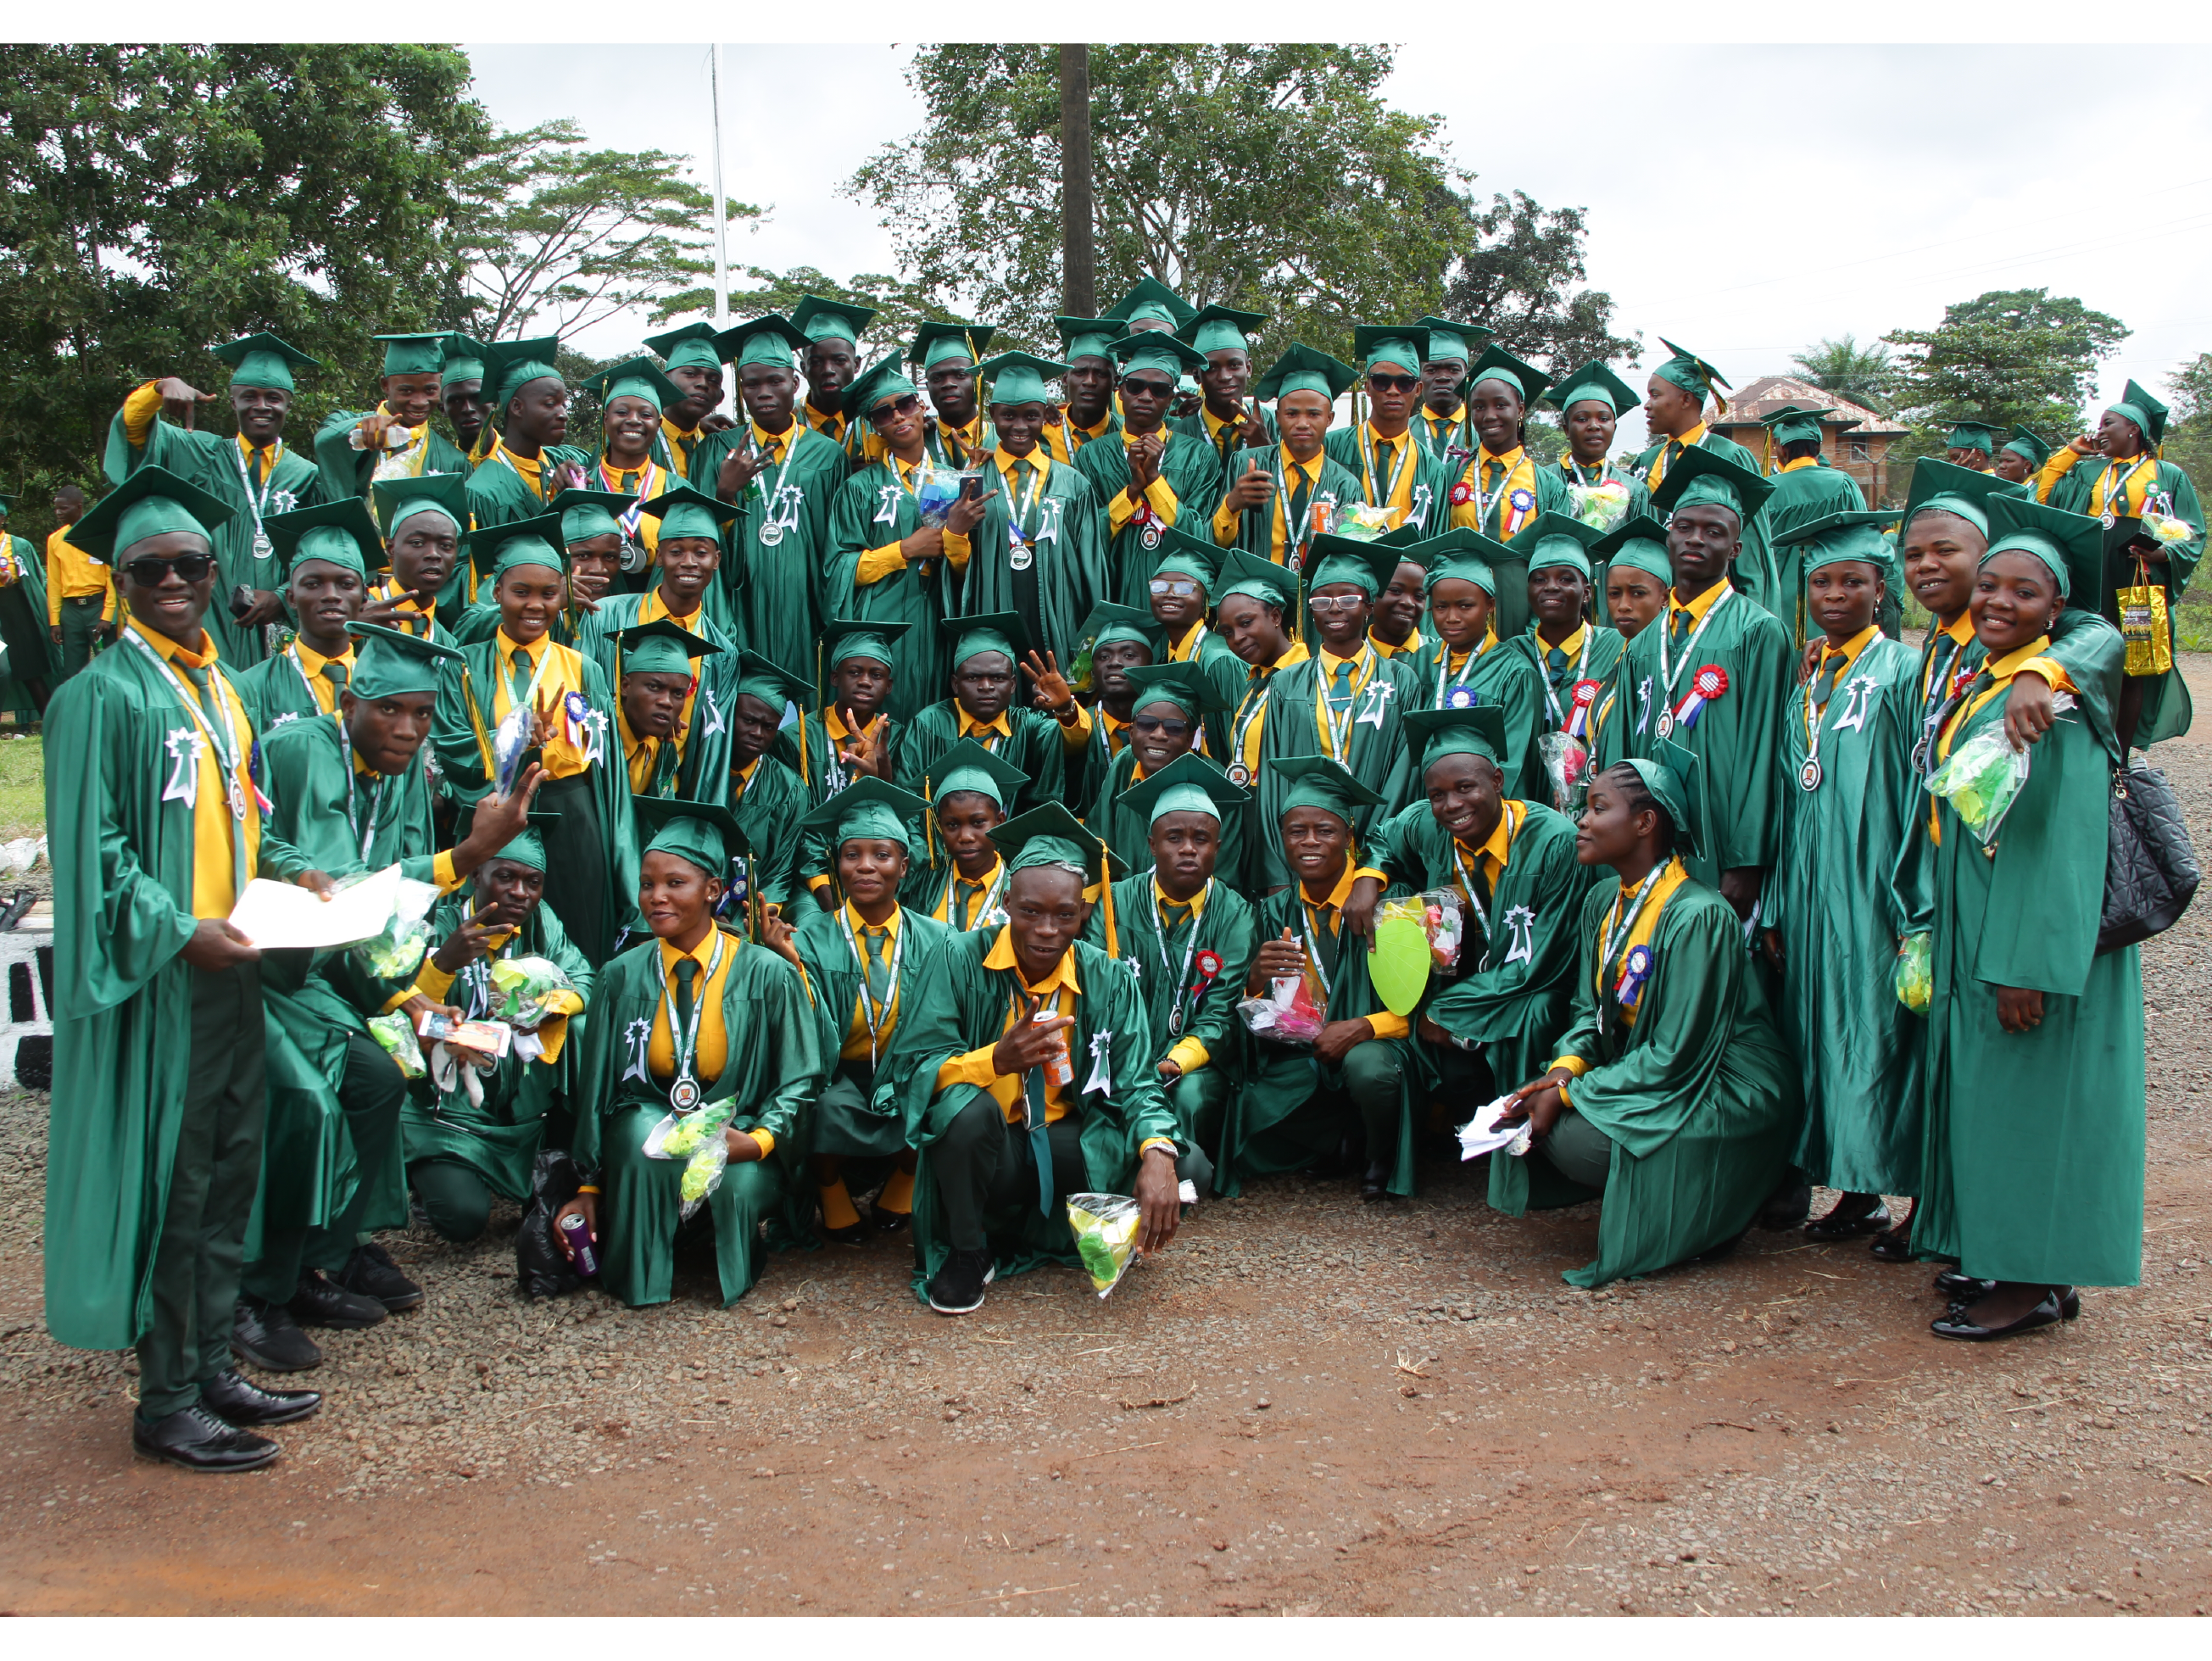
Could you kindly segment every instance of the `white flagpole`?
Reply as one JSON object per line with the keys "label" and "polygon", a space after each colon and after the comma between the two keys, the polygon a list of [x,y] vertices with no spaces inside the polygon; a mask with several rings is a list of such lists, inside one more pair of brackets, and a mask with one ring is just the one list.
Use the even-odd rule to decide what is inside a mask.
{"label": "white flagpole", "polygon": [[714,319],[717,328],[726,327],[729,322],[726,206],[720,100],[720,75],[721,65],[721,46],[718,41],[711,46],[711,79],[713,116],[713,175],[715,267]]}

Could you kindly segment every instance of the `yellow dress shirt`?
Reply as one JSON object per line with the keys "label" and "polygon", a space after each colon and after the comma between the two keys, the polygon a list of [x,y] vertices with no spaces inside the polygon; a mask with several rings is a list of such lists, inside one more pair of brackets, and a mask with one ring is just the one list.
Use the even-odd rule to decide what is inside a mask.
{"label": "yellow dress shirt", "polygon": [[200,650],[190,651],[160,633],[143,627],[134,617],[126,623],[177,673],[189,697],[196,692],[184,670],[210,669],[219,691],[219,707],[229,725],[228,736],[246,796],[246,812],[242,825],[229,812],[227,781],[222,762],[200,727],[206,716],[198,697],[192,696],[191,715],[172,704],[160,709],[159,718],[170,730],[187,723],[201,742],[195,798],[192,807],[194,849],[191,910],[195,918],[227,918],[239,898],[233,860],[234,830],[245,836],[244,867],[250,878],[257,870],[262,824],[258,797],[246,770],[254,733],[243,706],[218,668],[216,642],[204,630]]}
{"label": "yellow dress shirt", "polygon": [[[1163,939],[1172,927],[1169,911],[1188,911],[1188,927],[1194,932],[1200,925],[1208,892],[1203,888],[1188,902],[1174,900],[1164,892],[1155,878],[1152,886]],[[1186,1076],[1206,1066],[1210,1060],[1210,1053],[1203,1043],[1194,1035],[1187,1035],[1176,1040],[1163,1060],[1175,1063]]]}
{"label": "yellow dress shirt", "polygon": [[118,616],[119,605],[111,569],[66,540],[69,526],[59,526],[47,536],[45,552],[49,626],[59,625],[62,599],[103,597],[102,621],[112,623]]}
{"label": "yellow dress shirt", "polygon": [[[1597,996],[1602,1002],[1625,972],[1627,957],[1637,946],[1650,944],[1666,904],[1689,878],[1681,860],[1672,857],[1613,958],[1598,965]],[[1579,1078],[1589,1070],[1591,1062],[1579,1056],[1556,1056],[1546,1071],[1562,1068]],[[1600,927],[1599,940],[1602,946],[1606,931],[1618,922],[1621,908],[1629,903],[1630,894],[1624,885]],[[1632,1026],[1638,1011],[1624,1008],[1617,1013],[1624,1028]]]}
{"label": "yellow dress shirt", "polygon": [[[865,1007],[869,1003],[865,964],[855,963],[861,975],[861,984],[850,1014],[840,1054],[841,1061],[870,1060],[881,1055],[890,1043],[899,1012],[899,989],[896,978],[891,984],[887,1007],[883,1011],[872,1043]],[[903,913],[896,908],[883,928],[885,937],[880,948],[882,960],[888,965],[896,952]],[[845,924],[851,929],[854,942],[865,945],[866,933],[873,926],[866,923],[849,900],[842,908]]]}
{"label": "yellow dress shirt", "polygon": [[[658,942],[662,973],[670,977],[672,997],[674,964],[687,955],[700,966],[701,973],[694,983],[695,1009],[697,1013],[698,1028],[693,1059],[693,1074],[703,1086],[717,1080],[728,1061],[728,1037],[721,1007],[723,989],[741,944],[734,937],[722,936],[722,964],[710,975],[707,973],[720,931],[711,928],[696,948],[686,953],[665,940]],[[647,1067],[656,1081],[672,1081],[677,1068],[674,1043],[670,1032],[669,998],[657,999],[653,1028],[648,1040]],[[763,1129],[746,1132],[759,1144],[763,1159],[775,1150],[775,1136]]]}

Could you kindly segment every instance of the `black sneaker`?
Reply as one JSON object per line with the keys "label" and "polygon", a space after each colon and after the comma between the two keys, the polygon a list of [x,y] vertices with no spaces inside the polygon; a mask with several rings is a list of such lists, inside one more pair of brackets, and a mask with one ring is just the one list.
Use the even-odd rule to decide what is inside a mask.
{"label": "black sneaker", "polygon": [[310,1370],[319,1366],[323,1359],[320,1350],[303,1332],[286,1305],[243,1295],[236,1300],[231,1347],[235,1354],[267,1372],[289,1372]]}
{"label": "black sneaker", "polygon": [[980,1309],[985,1300],[984,1290],[996,1277],[991,1254],[987,1250],[957,1250],[952,1251],[939,1274],[927,1284],[927,1292],[930,1308],[941,1314],[958,1316]]}
{"label": "black sneaker", "polygon": [[370,1242],[356,1247],[336,1276],[336,1283],[347,1291],[376,1300],[388,1311],[398,1312],[418,1306],[426,1296],[422,1287],[407,1278],[398,1268],[386,1249]]}
{"label": "black sneaker", "polygon": [[357,1329],[374,1326],[386,1318],[385,1305],[374,1299],[346,1289],[329,1280],[320,1270],[304,1271],[288,1308],[300,1325],[341,1329]]}

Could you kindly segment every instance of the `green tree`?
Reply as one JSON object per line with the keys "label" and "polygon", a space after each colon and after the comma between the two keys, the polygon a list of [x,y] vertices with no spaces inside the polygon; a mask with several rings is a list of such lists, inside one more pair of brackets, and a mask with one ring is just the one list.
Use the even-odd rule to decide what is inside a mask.
{"label": "green tree", "polygon": [[1574,286],[1586,277],[1583,246],[1587,225],[1582,208],[1544,210],[1522,192],[1496,194],[1486,209],[1460,203],[1466,231],[1443,294],[1440,314],[1491,328],[1510,350],[1558,374],[1594,359],[1615,360],[1635,356],[1641,339],[1612,333],[1614,303],[1608,293]]}
{"label": "green tree", "polygon": [[2203,353],[2163,379],[2170,395],[2170,412],[2163,445],[2163,456],[2182,466],[2197,486],[2201,497],[2212,494],[2212,353]]}
{"label": "green tree", "polygon": [[1802,377],[1813,385],[1879,414],[1888,415],[1895,411],[1890,392],[1895,374],[1889,348],[1880,342],[1861,347],[1853,334],[1847,332],[1834,339],[1824,338],[1791,360]]}
{"label": "green tree", "polygon": [[1895,349],[1899,413],[1917,424],[1933,425],[1965,418],[1986,421],[2002,428],[2019,422],[2047,431],[2069,431],[2080,422],[2083,407],[2094,391],[2098,362],[2113,354],[2130,332],[2119,319],[2090,309],[2076,298],[2051,296],[2046,289],[1988,292],[1971,301],[1947,307],[1941,325],[1930,331],[1893,330],[1882,339]]}
{"label": "green tree", "polygon": [[[917,284],[881,273],[857,274],[848,285],[808,265],[781,272],[749,265],[733,273],[733,277],[759,285],[730,294],[732,317],[744,319],[775,312],[787,317],[805,295],[866,307],[878,313],[861,344],[864,360],[903,345],[921,322],[939,313]],[[657,326],[689,315],[710,313],[713,301],[711,287],[690,289],[668,296],[653,307],[652,320]]]}
{"label": "green tree", "polygon": [[[47,490],[65,478],[94,486],[106,423],[132,385],[151,373],[175,373],[202,386],[221,386],[225,373],[206,346],[258,328],[278,332],[326,366],[302,379],[300,425],[361,396],[378,368],[369,332],[437,326],[438,273],[449,264],[444,236],[459,174],[489,140],[491,124],[468,93],[469,62],[457,48],[413,45],[9,45],[0,50],[0,478],[20,483],[40,520]],[[30,535],[33,514],[24,513],[15,528]]]}

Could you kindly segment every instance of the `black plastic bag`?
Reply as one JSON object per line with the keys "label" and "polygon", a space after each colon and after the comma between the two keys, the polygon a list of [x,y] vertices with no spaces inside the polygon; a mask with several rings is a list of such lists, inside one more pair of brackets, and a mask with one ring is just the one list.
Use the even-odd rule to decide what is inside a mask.
{"label": "black plastic bag", "polygon": [[532,1198],[524,1211],[516,1239],[518,1288],[525,1298],[562,1295],[578,1290],[583,1284],[559,1243],[553,1220],[561,1208],[576,1196],[584,1180],[573,1158],[565,1149],[543,1147],[535,1157],[532,1174]]}

